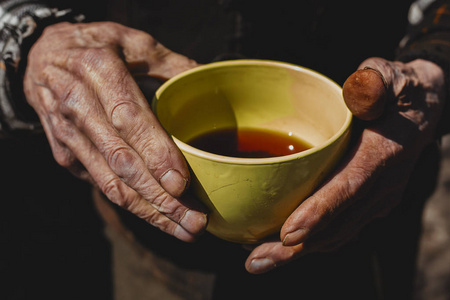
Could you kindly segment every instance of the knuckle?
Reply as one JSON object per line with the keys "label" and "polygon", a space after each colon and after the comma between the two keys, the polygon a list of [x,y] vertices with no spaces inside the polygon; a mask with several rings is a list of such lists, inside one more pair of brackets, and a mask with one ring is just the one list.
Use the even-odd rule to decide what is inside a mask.
{"label": "knuckle", "polygon": [[69,27],[73,26],[74,25],[68,22],[61,22],[56,24],[55,24],[45,27],[42,34],[43,36],[48,35],[52,35],[63,30],[64,30]]}
{"label": "knuckle", "polygon": [[[125,137],[129,142],[137,147],[140,151],[145,152],[147,149],[151,151],[153,143],[154,137],[153,138],[154,133],[149,132],[149,125],[145,122],[138,121],[132,123],[128,128],[126,133],[124,132]],[[147,152],[143,154],[148,154]]]}
{"label": "knuckle", "polygon": [[[108,41],[109,37],[110,36],[115,37],[119,36],[121,31],[126,28],[125,26],[115,22],[109,21],[103,21],[95,24],[95,26],[85,25],[83,29],[85,33],[87,33],[91,36],[97,41],[101,42],[105,42]],[[108,32],[109,36],[105,36],[104,32]]]}
{"label": "knuckle", "polygon": [[339,187],[339,193],[342,197],[344,202],[345,202],[353,198],[364,185],[370,180],[371,170],[367,170],[367,167],[363,165],[360,166],[354,166],[350,169],[352,174],[346,178],[346,182]]}
{"label": "knuckle", "polygon": [[154,175],[158,178],[160,177],[171,168],[171,152],[166,147],[162,147],[161,146],[157,147],[149,147],[151,150],[151,155],[155,158],[148,162],[148,167]]}
{"label": "knuckle", "polygon": [[107,158],[107,162],[108,161],[110,165],[116,166],[120,166],[124,165],[127,166],[133,164],[133,157],[129,150],[127,148],[123,147],[118,147],[113,149],[112,149]]}
{"label": "knuckle", "polygon": [[186,208],[181,206],[182,205],[174,205],[174,203],[169,204],[171,205],[166,205],[162,207],[161,212],[162,213],[170,219],[177,223],[180,223],[187,211],[187,209]]}
{"label": "knuckle", "polygon": [[74,156],[69,149],[66,148],[61,145],[60,145],[56,147],[58,148],[57,149],[53,148],[53,155],[57,163],[61,166],[65,168],[69,168],[73,166],[76,160]]}
{"label": "knuckle", "polygon": [[115,55],[111,49],[102,47],[92,47],[83,49],[80,55],[79,65],[88,71],[96,70],[100,70],[104,68],[105,61],[109,63],[113,62],[117,55]]}
{"label": "knuckle", "polygon": [[102,191],[112,202],[125,209],[130,210],[130,209],[135,201],[135,197],[131,193],[127,193],[124,188],[124,184],[118,177],[114,177],[109,180],[105,181],[103,184],[99,185]]}
{"label": "knuckle", "polygon": [[136,123],[140,123],[131,121],[137,119],[141,112],[141,107],[136,102],[129,100],[121,100],[113,106],[110,114],[110,118],[113,125],[120,133],[125,131],[129,131],[131,127],[130,126],[137,128],[136,126],[143,126]]}
{"label": "knuckle", "polygon": [[159,194],[155,195],[150,202],[153,207],[161,214],[172,220],[177,223],[182,219],[185,214],[187,209],[181,205],[176,201],[168,194],[162,190]]}
{"label": "knuckle", "polygon": [[70,124],[64,119],[60,117],[50,113],[47,117],[48,122],[47,122],[50,126],[50,132],[48,132],[52,137],[53,142],[50,143],[52,149],[53,155],[57,163],[63,167],[68,168],[74,165],[76,161],[76,159],[73,153],[67,145],[70,144],[67,142],[74,138],[75,133],[74,130]]}
{"label": "knuckle", "polygon": [[57,67],[56,67],[51,64],[48,64],[44,66],[40,72],[38,72],[38,78],[42,78],[46,86],[54,86],[58,84],[59,80],[56,74]]}
{"label": "knuckle", "polygon": [[88,130],[93,131],[95,126],[97,126],[98,122],[92,122],[92,118],[101,118],[101,110],[95,101],[87,101],[93,99],[83,91],[84,87],[77,82],[72,82],[67,85],[62,92],[61,97],[59,100],[58,109],[61,117],[72,123],[82,131]]}
{"label": "knuckle", "polygon": [[146,33],[142,32],[138,32],[137,37],[139,41],[139,43],[145,47],[144,49],[148,49],[152,50],[162,48],[166,49],[164,48],[154,37]]}
{"label": "knuckle", "polygon": [[156,177],[158,177],[171,168],[174,152],[175,151],[165,138],[158,133],[151,129],[151,125],[144,121],[133,121],[136,120],[144,120],[143,109],[139,104],[133,101],[122,100],[113,107],[111,112],[110,119],[113,126],[122,138],[134,146],[143,157],[147,167]]}
{"label": "knuckle", "polygon": [[63,80],[60,75],[61,74],[57,68],[51,65],[47,65],[42,72],[42,77],[47,85],[53,92],[54,102],[50,106],[51,111],[55,114],[59,114],[63,117],[70,120],[74,120],[78,118],[82,115],[81,109],[86,106],[83,103],[86,97],[82,97],[84,87],[79,81],[70,77],[62,77],[65,79],[70,79],[72,80]]}
{"label": "knuckle", "polygon": [[69,82],[63,90],[59,100],[59,109],[62,116],[68,119],[74,119],[80,115],[80,101],[83,99],[80,97],[79,88],[77,82]]}
{"label": "knuckle", "polygon": [[336,203],[329,203],[332,201],[328,200],[326,201],[313,203],[306,212],[307,217],[308,215],[309,221],[303,226],[304,230],[310,232],[317,231],[317,229],[322,227],[333,219],[336,213]]}
{"label": "knuckle", "polygon": [[80,76],[82,77],[99,78],[105,78],[109,80],[116,77],[123,72],[119,71],[123,69],[123,63],[118,56],[114,49],[107,47],[92,47],[88,48],[79,48],[71,50],[67,63],[68,67]]}
{"label": "knuckle", "polygon": [[120,147],[115,147],[110,150],[106,152],[106,160],[109,165],[112,169],[119,177],[128,179],[129,178],[133,178],[137,172],[137,168],[135,168],[136,160],[135,156],[130,149],[124,146],[118,146]]}
{"label": "knuckle", "polygon": [[55,138],[57,141],[62,142],[69,140],[73,137],[75,133],[74,130],[69,122],[65,119],[60,116],[60,115],[50,112],[47,117],[49,123],[51,127],[51,133]]}
{"label": "knuckle", "polygon": [[160,191],[154,194],[151,200],[149,200],[152,206],[160,212],[164,214],[172,213],[170,212],[172,211],[167,204],[169,201],[170,196],[163,190],[161,189]]}
{"label": "knuckle", "polygon": [[141,191],[145,191],[147,186],[146,185],[148,182],[148,176],[145,176],[145,172],[137,170],[139,169],[137,168],[132,168],[132,172],[127,172],[126,176],[127,176],[124,180],[127,184],[137,190]]}
{"label": "knuckle", "polygon": [[163,215],[158,211],[154,210],[150,212],[147,215],[142,217],[143,220],[157,228],[167,233],[172,234],[173,234],[174,230],[175,223],[172,222]]}
{"label": "knuckle", "polygon": [[[156,48],[162,46],[153,36],[146,32],[139,30],[131,28],[117,28],[122,31],[124,30],[127,32],[124,36],[127,42],[131,42],[136,45],[139,45],[142,50],[145,51],[152,51]],[[127,55],[127,50],[129,49],[124,49],[125,55],[126,57]],[[131,56],[134,53],[130,53]]]}
{"label": "knuckle", "polygon": [[[64,49],[69,42],[65,42],[73,40],[67,37],[73,34],[73,28],[78,25],[72,23],[66,22],[61,22],[56,24],[50,25],[45,27],[40,37],[33,46],[30,51],[30,57],[35,53],[44,54],[46,53],[55,55],[58,51]],[[56,39],[59,42],[55,42]],[[50,53],[48,52],[51,48]]]}

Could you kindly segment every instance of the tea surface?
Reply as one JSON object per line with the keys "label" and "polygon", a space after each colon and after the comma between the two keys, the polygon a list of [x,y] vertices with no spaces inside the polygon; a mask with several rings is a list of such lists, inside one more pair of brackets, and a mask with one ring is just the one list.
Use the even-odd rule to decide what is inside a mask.
{"label": "tea surface", "polygon": [[264,158],[288,155],[300,152],[311,148],[311,145],[298,138],[291,135],[278,132],[252,128],[234,129],[223,129],[212,131],[194,138],[187,143],[196,148],[215,154],[233,157],[248,158]]}

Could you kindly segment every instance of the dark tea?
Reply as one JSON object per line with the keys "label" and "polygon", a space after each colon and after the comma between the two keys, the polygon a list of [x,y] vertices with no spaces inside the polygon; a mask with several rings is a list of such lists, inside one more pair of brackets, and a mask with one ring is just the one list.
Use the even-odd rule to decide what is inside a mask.
{"label": "dark tea", "polygon": [[225,156],[245,158],[264,158],[288,155],[300,152],[311,148],[312,146],[300,139],[291,135],[278,132],[252,128],[234,129],[222,129],[209,132],[201,135],[189,141],[188,144],[198,149],[212,153]]}

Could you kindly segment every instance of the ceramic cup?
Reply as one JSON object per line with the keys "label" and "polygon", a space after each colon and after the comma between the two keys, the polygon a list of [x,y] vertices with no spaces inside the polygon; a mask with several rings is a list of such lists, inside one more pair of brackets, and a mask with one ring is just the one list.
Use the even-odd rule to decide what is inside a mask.
{"label": "ceramic cup", "polygon": [[[349,141],[352,116],[343,101],[341,87],[321,74],[302,67],[281,62],[258,60],[235,60],[208,64],[187,71],[169,80],[158,89],[152,103],[152,108],[161,123],[183,153],[191,169],[192,179],[191,187],[193,192],[210,210],[207,231],[225,240],[241,243],[256,243],[266,237],[279,231],[285,220],[306,197],[311,194],[337,163],[345,151]],[[217,155],[197,149],[186,143],[201,134],[225,128],[251,128],[266,129],[296,136],[312,145],[310,149],[294,154],[268,158],[239,158]]]}

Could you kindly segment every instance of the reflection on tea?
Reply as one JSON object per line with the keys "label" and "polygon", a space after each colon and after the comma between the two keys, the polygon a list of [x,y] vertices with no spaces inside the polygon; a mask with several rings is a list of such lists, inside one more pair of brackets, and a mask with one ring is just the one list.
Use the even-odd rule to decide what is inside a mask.
{"label": "reflection on tea", "polygon": [[291,134],[272,131],[262,129],[248,128],[239,129],[233,128],[231,129],[224,129],[216,130],[203,134],[188,141],[188,144],[198,149],[212,153],[225,156],[247,158],[264,158],[288,155],[300,152],[313,147],[306,142],[296,137]]}

